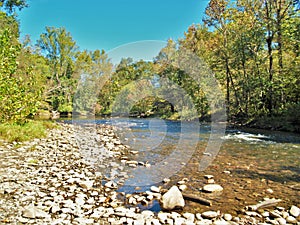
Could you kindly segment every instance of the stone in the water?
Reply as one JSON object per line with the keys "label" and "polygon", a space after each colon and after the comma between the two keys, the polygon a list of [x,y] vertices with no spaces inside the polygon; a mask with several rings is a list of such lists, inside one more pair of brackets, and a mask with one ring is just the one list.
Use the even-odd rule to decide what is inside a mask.
{"label": "stone in the water", "polygon": [[170,179],[169,178],[165,178],[164,177],[163,182],[166,183],[170,182]]}
{"label": "stone in the water", "polygon": [[185,206],[185,202],[183,198],[182,194],[178,188],[177,186],[172,186],[162,197],[162,208],[166,210],[171,210],[177,207],[183,207]]}
{"label": "stone in the water", "polygon": [[298,208],[298,207],[293,205],[290,210],[290,213],[292,216],[298,218],[296,217],[300,216],[300,208]]}
{"label": "stone in the water", "polygon": [[159,188],[155,186],[151,186],[150,190],[153,192],[159,193],[160,192],[160,188]]}
{"label": "stone in the water", "polygon": [[115,189],[119,186],[115,183],[116,182],[110,181],[106,183],[105,186],[106,187],[114,189]]}
{"label": "stone in the water", "polygon": [[210,192],[218,192],[223,191],[223,187],[217,184],[208,184],[203,187],[203,191]]}
{"label": "stone in the water", "polygon": [[179,186],[179,188],[182,192],[183,191],[187,189],[187,185],[183,184]]}

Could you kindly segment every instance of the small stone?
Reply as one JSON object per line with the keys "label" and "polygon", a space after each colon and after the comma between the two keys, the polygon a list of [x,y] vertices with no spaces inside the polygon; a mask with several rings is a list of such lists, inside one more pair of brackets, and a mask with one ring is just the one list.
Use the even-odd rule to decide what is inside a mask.
{"label": "small stone", "polygon": [[289,213],[285,211],[283,213],[282,211],[282,216],[285,220],[289,215]]}
{"label": "small stone", "polygon": [[269,217],[270,215],[270,213],[268,211],[264,211],[264,212],[260,214],[264,217]]}
{"label": "small stone", "polygon": [[164,224],[165,224],[168,218],[169,218],[169,214],[168,213],[160,212],[159,212],[157,216],[160,222]]}
{"label": "small stone", "polygon": [[278,212],[272,211],[270,211],[270,216],[274,218],[280,218],[281,216]]}
{"label": "small stone", "polygon": [[223,191],[223,187],[217,184],[208,184],[203,187],[203,191],[209,192],[213,193],[211,192],[218,192]]}
{"label": "small stone", "polygon": [[187,183],[183,180],[180,181],[178,181],[177,184],[180,185]]}
{"label": "small stone", "polygon": [[154,217],[154,213],[153,212],[149,210],[144,210],[146,211],[142,211],[141,215],[142,215],[144,219],[148,219]]}
{"label": "small stone", "polygon": [[207,182],[207,184],[214,184],[215,182],[215,180],[213,179],[208,179]]}
{"label": "small stone", "polygon": [[58,206],[60,205],[54,204],[51,208],[51,212],[54,213],[61,211],[60,207]]}
{"label": "small stone", "polygon": [[194,222],[195,218],[195,215],[191,213],[189,213],[187,212],[183,214],[183,217],[187,219],[186,220],[190,222]]}
{"label": "small stone", "polygon": [[37,218],[46,218],[51,216],[47,213],[32,205],[30,206],[29,206],[25,208],[24,209],[22,215],[23,217],[28,218],[34,219]]}
{"label": "small stone", "polygon": [[218,212],[214,211],[207,211],[205,212],[204,212],[201,214],[203,218],[211,219],[215,218],[220,214]]}
{"label": "small stone", "polygon": [[269,189],[266,190],[267,193],[272,194],[275,192],[273,190],[269,188]]}
{"label": "small stone", "polygon": [[94,181],[87,180],[85,181],[80,181],[79,184],[81,187],[88,190],[92,188],[94,183]]}
{"label": "small stone", "polygon": [[230,214],[224,214],[224,219],[227,221],[231,221],[232,219],[232,215]]}
{"label": "small stone", "polygon": [[186,220],[184,218],[178,217],[179,218],[175,218],[174,221],[174,225],[179,225],[186,224]]}
{"label": "small stone", "polygon": [[17,219],[20,221],[18,222],[23,223],[28,223],[29,221],[29,219],[21,217]]}
{"label": "small stone", "polygon": [[165,183],[167,183],[171,181],[169,178],[164,178],[163,181]]}
{"label": "small stone", "polygon": [[289,211],[292,216],[298,218],[296,217],[300,216],[300,208],[298,208],[298,207],[293,205],[290,210],[291,211]]}
{"label": "small stone", "polygon": [[179,188],[182,192],[183,191],[187,189],[187,185],[183,184],[179,186]]}
{"label": "small stone", "polygon": [[285,225],[287,223],[285,219],[281,217],[282,218],[278,218],[277,217],[276,222],[277,220],[280,225]]}
{"label": "small stone", "polygon": [[151,191],[156,193],[160,193],[160,188],[159,188],[155,186],[151,186],[150,189]]}
{"label": "small stone", "polygon": [[296,218],[292,216],[288,216],[286,219],[286,222],[294,224],[294,223],[298,223],[297,222]]}
{"label": "small stone", "polygon": [[230,225],[233,223],[222,220],[217,220],[213,222],[213,225]]}
{"label": "small stone", "polygon": [[84,218],[78,217],[80,218],[75,218],[74,221],[78,222],[80,224],[93,224],[94,223],[94,219],[90,219]]}
{"label": "small stone", "polygon": [[115,182],[111,181],[107,181],[109,182],[105,183],[105,187],[113,189],[116,189],[118,186]]}
{"label": "small stone", "polygon": [[212,175],[204,175],[204,178],[209,179],[213,179],[215,177]]}

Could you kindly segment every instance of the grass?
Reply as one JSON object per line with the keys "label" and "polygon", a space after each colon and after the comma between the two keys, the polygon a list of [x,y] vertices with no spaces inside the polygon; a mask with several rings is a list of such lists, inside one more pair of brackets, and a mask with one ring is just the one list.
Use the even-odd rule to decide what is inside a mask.
{"label": "grass", "polygon": [[31,140],[35,138],[42,138],[46,136],[47,134],[47,129],[52,129],[58,126],[57,125],[57,124],[51,121],[50,121],[31,120],[26,123],[22,125],[16,124],[12,124],[8,123],[0,124],[0,139],[4,140],[11,143],[12,142],[20,142],[27,141]]}

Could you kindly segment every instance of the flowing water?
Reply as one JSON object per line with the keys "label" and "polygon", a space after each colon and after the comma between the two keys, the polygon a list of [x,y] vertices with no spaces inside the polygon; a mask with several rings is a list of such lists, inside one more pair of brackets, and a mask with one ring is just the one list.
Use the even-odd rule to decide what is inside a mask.
{"label": "flowing water", "polygon": [[[293,204],[300,206],[300,138],[299,134],[248,129],[244,130],[227,129],[225,133],[220,130],[219,138],[212,140],[213,132],[209,124],[199,124],[195,122],[179,122],[149,119],[118,118],[120,119],[96,119],[95,122],[99,124],[111,124],[119,128],[119,135],[124,143],[128,144],[134,150],[138,151],[137,155],[133,156],[132,160],[151,164],[150,168],[132,168],[127,170],[131,177],[121,191],[136,190],[136,186],[141,186],[140,190],[146,190],[151,184],[162,185],[166,188],[187,177],[187,192],[213,201],[213,206],[208,209],[227,211],[236,214],[246,205],[254,204],[266,197],[283,199],[282,206]],[[207,174],[214,175],[215,182],[219,184],[224,188],[223,192],[216,194],[209,194],[199,191],[206,181],[203,176]],[[190,211],[204,210],[209,208],[189,201],[185,210]],[[212,152],[207,152],[208,143],[213,141],[222,146]],[[206,156],[214,159],[204,170],[199,169]],[[171,178],[170,183],[164,185],[161,181],[165,178]],[[154,206],[152,210],[158,210],[158,206]]]}

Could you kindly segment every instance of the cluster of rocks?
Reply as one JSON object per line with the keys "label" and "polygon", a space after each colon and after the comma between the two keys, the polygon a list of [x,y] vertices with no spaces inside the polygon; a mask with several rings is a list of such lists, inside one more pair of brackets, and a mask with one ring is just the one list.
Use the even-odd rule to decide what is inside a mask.
{"label": "cluster of rocks", "polygon": [[[37,139],[30,142],[20,143],[3,143],[0,149],[1,160],[0,165],[0,223],[7,224],[138,224],[152,224],[237,224],[299,224],[300,209],[294,205],[288,210],[279,207],[273,210],[264,210],[253,207],[245,210],[243,216],[237,217],[218,211],[207,211],[196,213],[184,212],[185,201],[183,192],[187,187],[187,179],[180,180],[177,184],[166,190],[160,187],[152,186],[147,192],[131,193],[125,193],[118,190],[130,176],[125,168],[129,167],[134,168],[139,166],[150,167],[149,163],[133,161],[131,156],[139,153],[122,144],[113,128],[109,126],[88,126],[84,127],[62,124],[59,129],[49,131],[48,137],[44,139]],[[200,190],[211,192],[222,192],[222,187],[214,183],[213,176],[206,176],[207,184]],[[163,210],[157,213],[147,210],[140,210],[139,204],[147,205],[155,201],[159,202]],[[163,181],[169,183],[169,179]]]}

